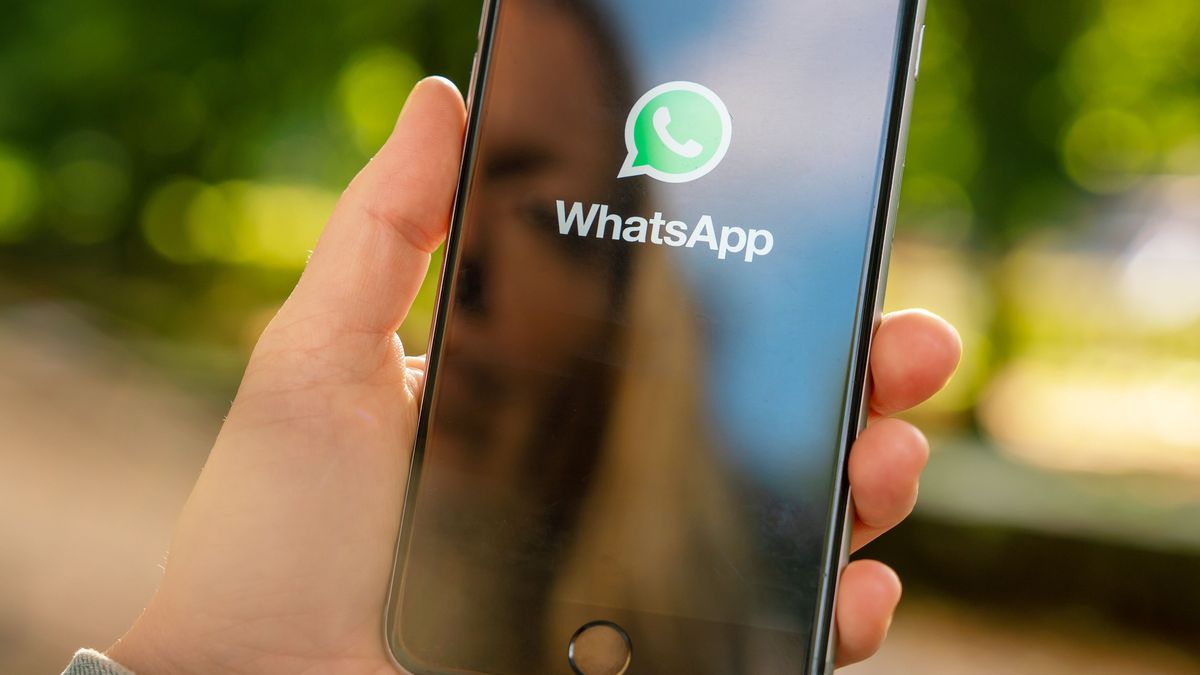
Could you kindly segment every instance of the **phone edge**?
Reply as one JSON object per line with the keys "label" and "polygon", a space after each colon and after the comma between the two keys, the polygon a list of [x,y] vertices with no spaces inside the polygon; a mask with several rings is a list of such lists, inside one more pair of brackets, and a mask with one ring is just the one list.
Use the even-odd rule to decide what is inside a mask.
{"label": "phone edge", "polygon": [[[487,76],[500,0],[482,0],[479,30],[466,98],[467,121],[460,160],[459,178],[452,209],[441,270],[435,296],[436,300],[426,352],[427,358],[425,381],[420,401],[418,420],[402,504],[401,523],[396,539],[382,625],[384,642],[389,659],[399,672],[409,675],[434,675],[434,671],[423,669],[418,664],[410,663],[396,637],[396,605],[402,583],[401,563],[407,550],[411,533],[411,504],[419,478],[428,426],[431,401],[442,346],[446,317],[443,310],[446,300],[453,295],[453,281],[459,262],[462,209],[473,174],[480,115],[487,83]],[[465,675],[479,675],[471,671],[440,671]]]}
{"label": "phone edge", "polygon": [[868,421],[870,395],[869,358],[875,332],[881,321],[911,120],[911,110],[922,46],[927,0],[911,0],[901,8],[900,25],[895,64],[905,64],[903,72],[896,66],[889,109],[888,124],[874,225],[859,296],[861,312],[857,320],[858,335],[852,360],[849,394],[844,411],[843,437],[838,462],[839,489],[834,494],[822,569],[822,584],[818,594],[818,612],[815,620],[807,675],[831,675],[837,667],[836,643],[837,639],[836,603],[841,574],[849,561],[851,537],[855,516],[848,476],[848,459],[851,446]]}
{"label": "phone edge", "polygon": [[[836,596],[840,575],[847,563],[854,513],[846,467],[850,446],[866,424],[869,408],[869,380],[866,369],[874,333],[880,323],[908,137],[913,93],[927,0],[909,0],[901,10],[901,31],[895,63],[906,63],[903,75],[896,69],[889,109],[888,126],[875,220],[859,297],[863,311],[857,319],[858,334],[853,355],[850,394],[847,398],[837,472],[840,484],[834,495],[822,568],[822,578],[807,670],[812,675],[828,675],[836,668]],[[426,355],[440,354],[444,323],[443,302],[452,292],[453,277],[458,265],[461,207],[472,176],[479,120],[500,0],[482,0],[479,36],[466,98],[468,117],[459,177],[434,312]],[[438,358],[429,358],[405,492],[400,526],[397,537],[382,626],[389,659],[399,672],[414,675],[433,675],[408,662],[395,639],[395,609],[401,576],[397,572],[411,532],[410,500],[418,479]],[[442,671],[467,674],[473,671]]]}

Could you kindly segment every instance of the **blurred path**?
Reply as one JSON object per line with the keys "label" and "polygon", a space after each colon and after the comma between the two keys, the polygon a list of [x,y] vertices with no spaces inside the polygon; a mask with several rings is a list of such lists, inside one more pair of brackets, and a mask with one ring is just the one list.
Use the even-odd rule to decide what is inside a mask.
{"label": "blurred path", "polygon": [[[187,393],[65,308],[53,304],[0,308],[0,538],[0,673],[58,673],[77,646],[106,647],[122,633],[154,590],[173,524],[225,412],[213,408],[209,400]],[[986,607],[965,608],[911,597],[904,603],[884,652],[874,661],[842,671],[850,675],[961,675],[984,674],[1060,675],[1064,673],[1170,675],[1200,672],[1195,662],[1156,645],[1112,633],[1065,632],[986,615]]]}
{"label": "blurred path", "polygon": [[987,607],[966,607],[928,598],[907,597],[902,604],[884,647],[877,657],[865,663],[837,671],[845,675],[1193,675],[1200,673],[1200,663],[1170,648],[1112,630],[1066,626],[1034,617],[1023,623],[1010,616],[999,617],[986,614]]}
{"label": "blurred path", "polygon": [[61,307],[42,305],[3,308],[0,315],[0,500],[0,673],[58,673],[77,646],[107,647],[138,614],[157,583],[171,528],[219,426],[221,413],[162,379],[122,348]]}

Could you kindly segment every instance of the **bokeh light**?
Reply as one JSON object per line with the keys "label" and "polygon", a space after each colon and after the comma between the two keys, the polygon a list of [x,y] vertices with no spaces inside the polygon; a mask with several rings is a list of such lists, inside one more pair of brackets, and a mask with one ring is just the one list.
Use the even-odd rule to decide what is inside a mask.
{"label": "bokeh light", "polygon": [[1080,186],[1098,193],[1120,192],[1133,186],[1149,168],[1157,150],[1154,137],[1148,125],[1140,117],[1120,110],[1107,109],[1086,112],[1076,119],[1066,134],[1063,150],[1065,167],[1068,173]]}
{"label": "bokeh light", "polygon": [[11,243],[23,239],[33,227],[31,219],[38,206],[40,188],[34,166],[29,160],[19,155],[11,149],[0,145],[0,243]]}
{"label": "bokeh light", "polygon": [[381,46],[368,49],[356,54],[343,69],[339,77],[337,93],[340,109],[357,145],[363,153],[372,154],[385,140],[394,126],[399,111],[410,89],[422,75],[420,67],[412,57],[393,48]]}

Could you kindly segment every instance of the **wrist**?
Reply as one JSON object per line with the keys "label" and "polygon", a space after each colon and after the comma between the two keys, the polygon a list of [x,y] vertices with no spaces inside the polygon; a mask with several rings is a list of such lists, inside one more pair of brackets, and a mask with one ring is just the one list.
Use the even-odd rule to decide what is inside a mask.
{"label": "wrist", "polygon": [[170,649],[165,647],[166,641],[161,631],[143,615],[116,643],[103,652],[105,656],[120,665],[138,675],[185,675],[188,671],[177,664]]}

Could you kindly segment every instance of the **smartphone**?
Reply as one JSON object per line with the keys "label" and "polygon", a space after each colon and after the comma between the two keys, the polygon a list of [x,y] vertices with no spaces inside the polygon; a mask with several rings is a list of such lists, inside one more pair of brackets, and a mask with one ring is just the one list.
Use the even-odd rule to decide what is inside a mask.
{"label": "smartphone", "polygon": [[839,572],[846,560],[851,510],[845,463],[849,447],[865,421],[868,351],[880,308],[923,22],[920,0],[492,0],[484,7],[476,63],[468,98],[470,121],[428,357],[428,369],[385,623],[386,640],[398,667],[415,674],[558,675],[725,675],[830,672],[835,661],[833,615]]}

